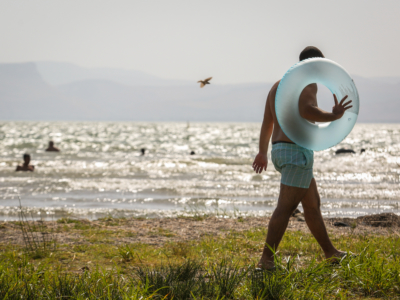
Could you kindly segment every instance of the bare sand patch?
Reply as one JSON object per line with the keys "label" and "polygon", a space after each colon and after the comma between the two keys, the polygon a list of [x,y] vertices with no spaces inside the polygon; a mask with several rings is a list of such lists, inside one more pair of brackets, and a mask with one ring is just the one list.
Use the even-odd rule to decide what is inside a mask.
{"label": "bare sand patch", "polygon": [[[41,229],[52,234],[59,244],[71,245],[88,244],[95,243],[92,239],[96,237],[96,244],[103,239],[116,245],[131,243],[143,243],[151,245],[162,245],[167,242],[180,242],[200,239],[205,236],[223,237],[232,232],[239,232],[262,228],[267,228],[269,219],[265,217],[225,218],[206,217],[208,218],[169,218],[147,219],[113,219],[113,218],[91,221],[84,219],[68,219],[65,223],[54,221],[29,221],[30,226],[40,233]],[[324,219],[329,233],[334,235],[351,234],[361,235],[365,234],[388,235],[393,233],[400,236],[399,230],[400,217],[392,214],[380,214],[355,219],[341,218]],[[0,226],[0,240],[1,244],[20,245],[24,243],[19,222],[2,222]],[[297,217],[291,217],[287,231],[298,231],[310,233],[306,223]],[[332,224],[336,222],[344,222],[350,225],[349,227],[337,227]]]}

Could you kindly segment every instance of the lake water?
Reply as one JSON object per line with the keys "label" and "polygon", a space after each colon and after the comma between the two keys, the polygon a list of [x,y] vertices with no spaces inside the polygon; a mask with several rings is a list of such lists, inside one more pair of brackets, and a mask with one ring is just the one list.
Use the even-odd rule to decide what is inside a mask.
{"label": "lake water", "polygon": [[[254,173],[251,166],[258,149],[259,123],[147,123],[90,122],[0,122],[0,220],[18,220],[18,199],[33,218],[54,219],[67,216],[92,219],[109,215],[116,216],[169,217],[207,212],[219,215],[270,215],[276,205],[280,182],[280,174],[275,171],[271,162],[267,171],[259,175]],[[343,216],[354,217],[372,213],[389,212],[400,214],[400,124],[357,124],[353,131],[342,143],[331,149],[315,153],[314,173],[322,200],[322,210],[325,217]],[[35,172],[15,172],[16,165],[22,162],[22,154],[31,153],[32,161],[36,168]],[[50,139],[63,151],[59,153],[49,153],[44,151]],[[344,147],[355,149],[356,154],[335,155],[335,150]],[[140,156],[140,148],[147,148],[146,155]],[[365,148],[367,152],[360,154],[360,148]]]}

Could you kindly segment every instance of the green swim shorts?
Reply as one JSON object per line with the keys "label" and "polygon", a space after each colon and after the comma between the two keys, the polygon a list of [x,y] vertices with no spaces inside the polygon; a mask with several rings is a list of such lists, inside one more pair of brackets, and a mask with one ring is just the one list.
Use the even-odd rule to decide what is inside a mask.
{"label": "green swim shorts", "polygon": [[272,145],[271,158],[276,170],[281,173],[281,183],[290,186],[302,188],[309,188],[313,175],[313,151],[306,149],[295,144],[280,142]]}

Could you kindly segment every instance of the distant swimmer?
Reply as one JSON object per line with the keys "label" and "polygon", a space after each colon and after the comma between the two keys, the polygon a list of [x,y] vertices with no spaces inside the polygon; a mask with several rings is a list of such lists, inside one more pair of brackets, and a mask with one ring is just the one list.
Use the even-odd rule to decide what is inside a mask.
{"label": "distant swimmer", "polygon": [[191,150],[190,155],[195,155],[195,153],[196,152],[192,151]]}
{"label": "distant swimmer", "polygon": [[[341,154],[350,153],[355,154],[356,152],[352,149],[351,149],[342,148],[337,150],[336,149],[335,154]],[[363,147],[360,151],[360,154],[366,151]]]}
{"label": "distant swimmer", "polygon": [[17,166],[16,171],[29,171],[33,172],[35,167],[34,166],[29,164],[31,159],[29,154],[24,154],[23,156],[24,162],[21,167],[21,165],[19,165]]}
{"label": "distant swimmer", "polygon": [[355,150],[342,148],[337,150],[336,150],[335,154],[338,154],[351,153],[355,154],[357,152],[353,151]]}
{"label": "distant swimmer", "polygon": [[53,141],[49,141],[49,145],[47,149],[44,151],[51,152],[58,152],[60,151],[56,146],[55,148],[54,143]]}
{"label": "distant swimmer", "polygon": [[145,153],[146,149],[144,148],[143,148],[139,151],[141,151],[141,154],[142,156],[146,154]]}
{"label": "distant swimmer", "polygon": [[206,78],[205,80],[201,80],[197,82],[200,83],[201,83],[200,86],[202,89],[206,84],[210,84],[210,82],[209,82],[212,78],[213,77],[208,77],[210,78]]}

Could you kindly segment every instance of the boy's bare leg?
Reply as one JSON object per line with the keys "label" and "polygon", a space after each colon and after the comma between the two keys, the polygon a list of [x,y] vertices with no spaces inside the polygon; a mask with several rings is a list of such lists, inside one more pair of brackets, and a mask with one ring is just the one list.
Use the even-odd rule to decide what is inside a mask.
{"label": "boy's bare leg", "polygon": [[320,197],[317,188],[316,182],[314,178],[313,178],[310,184],[310,186],[301,202],[304,210],[304,216],[307,224],[311,232],[314,236],[324,252],[326,258],[330,258],[334,256],[340,257],[345,253],[336,249],[331,242],[328,235],[322,216],[320,209]]}
{"label": "boy's bare leg", "polygon": [[[277,207],[274,212],[270,220],[268,227],[268,231],[267,235],[266,242],[270,247],[276,250],[284,234],[288,224],[289,219],[294,211],[297,207],[300,202],[305,196],[308,190],[308,189],[293,187],[281,184],[279,197]],[[273,253],[266,245],[263,251],[262,256],[257,266],[261,268],[268,269],[274,267],[274,262]]]}

